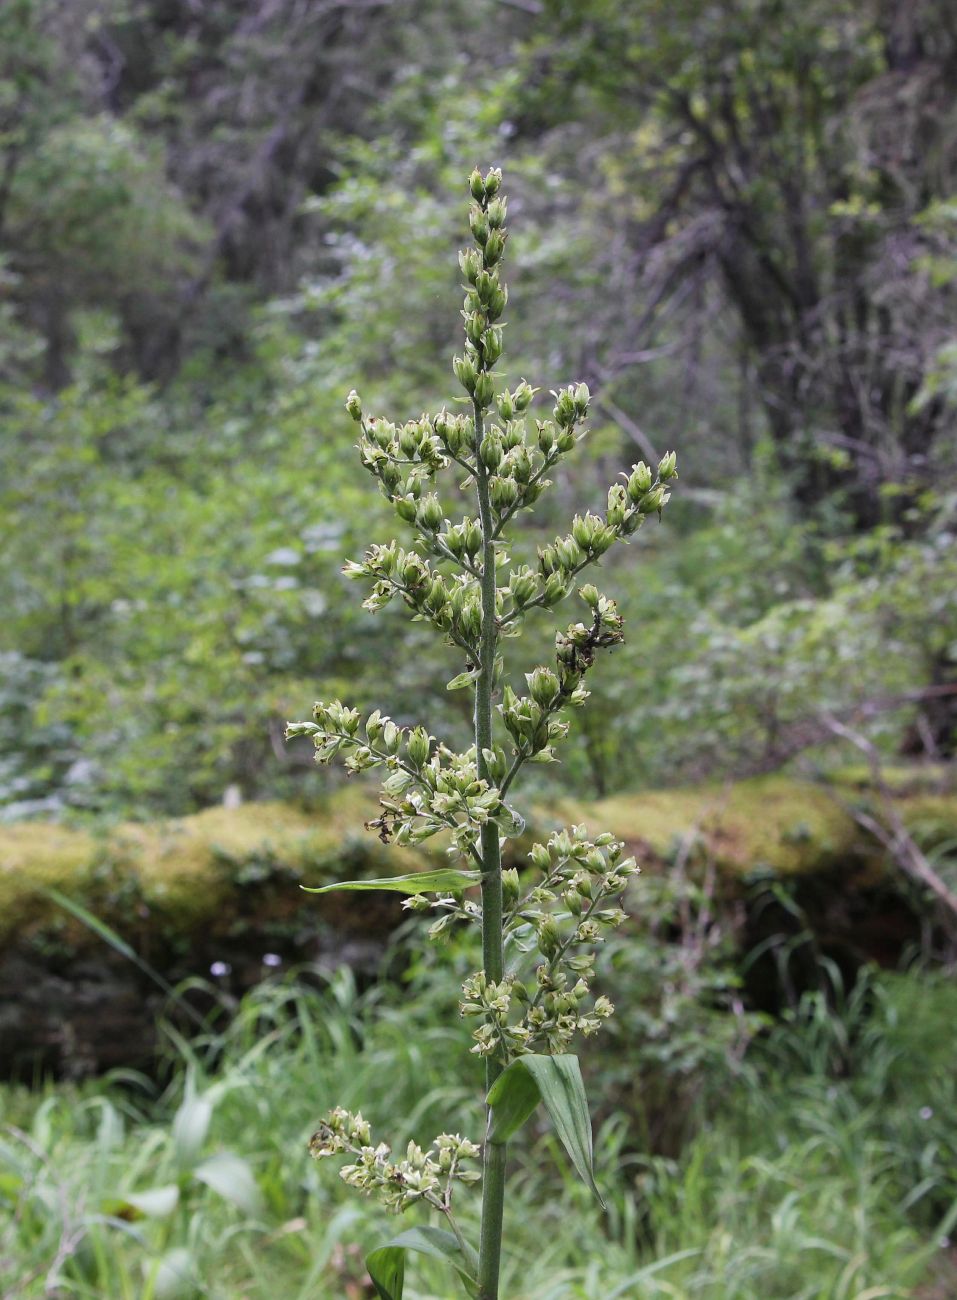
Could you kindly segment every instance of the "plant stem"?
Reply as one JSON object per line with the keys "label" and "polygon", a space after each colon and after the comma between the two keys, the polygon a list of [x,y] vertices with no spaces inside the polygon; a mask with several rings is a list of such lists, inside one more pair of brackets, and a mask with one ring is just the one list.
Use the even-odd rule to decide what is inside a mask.
{"label": "plant stem", "polygon": [[[482,536],[482,560],[481,596],[482,612],[479,668],[475,696],[475,736],[477,768],[480,778],[488,779],[487,764],[482,751],[492,747],[492,696],[498,635],[496,623],[496,573],[493,524],[487,469],[478,451],[483,437],[483,415],[477,403],[473,403],[476,455],[476,485]],[[479,1300],[497,1300],[500,1265],[505,1185],[506,1147],[486,1141],[484,1151],[483,1197],[479,1257]],[[500,982],[504,972],[503,929],[503,910],[500,833],[497,824],[490,820],[481,829],[483,969],[488,980]],[[497,1061],[489,1059],[486,1066],[486,1084],[489,1088],[502,1069]]]}

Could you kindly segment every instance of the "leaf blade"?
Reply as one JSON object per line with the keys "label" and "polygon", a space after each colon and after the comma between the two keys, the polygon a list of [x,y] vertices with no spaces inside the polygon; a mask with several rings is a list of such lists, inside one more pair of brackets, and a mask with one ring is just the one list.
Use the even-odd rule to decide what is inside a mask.
{"label": "leaf blade", "polygon": [[405,875],[373,879],[338,882],[318,887],[299,886],[303,891],[315,894],[323,894],[339,890],[354,891],[366,891],[379,890],[397,892],[412,895],[427,892],[458,892],[480,883],[480,872],[446,867],[429,871],[416,872]]}
{"label": "leaf blade", "polygon": [[[492,1133],[496,1132],[495,1107],[502,1109],[502,1117],[495,1141],[504,1142],[529,1118],[537,1103],[532,1101],[532,1089],[524,1082],[518,1082],[522,1073],[532,1082],[576,1171],[604,1208],[604,1203],[594,1179],[591,1121],[578,1058],[572,1054],[546,1055],[528,1054],[514,1059],[489,1091],[487,1102],[493,1111]],[[511,1075],[506,1084],[501,1082]]]}
{"label": "leaf blade", "polygon": [[249,1165],[245,1160],[231,1152],[223,1151],[207,1159],[193,1169],[193,1176],[251,1217],[257,1217],[263,1210],[262,1195]]}
{"label": "leaf blade", "polygon": [[366,1267],[380,1300],[402,1300],[404,1285],[405,1259],[405,1249],[389,1244],[374,1250],[365,1258]]}
{"label": "leaf blade", "polygon": [[406,1251],[412,1250],[449,1264],[456,1271],[470,1297],[477,1295],[477,1280],[478,1258],[470,1246],[465,1251],[452,1233],[427,1225],[405,1230],[366,1257],[366,1266],[380,1300],[402,1300],[404,1284]]}
{"label": "leaf blade", "polygon": [[390,1245],[403,1247],[449,1263],[457,1272],[471,1295],[475,1295],[478,1258],[470,1246],[466,1252],[453,1234],[428,1224],[406,1230],[393,1239]]}

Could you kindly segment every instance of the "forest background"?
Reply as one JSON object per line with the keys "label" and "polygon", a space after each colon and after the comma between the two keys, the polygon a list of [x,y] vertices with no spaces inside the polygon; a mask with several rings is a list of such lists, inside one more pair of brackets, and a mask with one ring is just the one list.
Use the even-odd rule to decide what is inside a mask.
{"label": "forest background", "polygon": [[[638,790],[731,790],[757,776],[845,779],[853,764],[879,797],[873,823],[914,924],[868,957],[911,967],[895,998],[952,998],[947,894],[955,873],[957,820],[904,826],[879,799],[914,782],[950,788],[957,721],[957,12],[947,0],[225,0],[5,0],[0,16],[0,817],[12,826],[58,823],[92,833],[261,801],[322,809],[342,788],[281,732],[314,698],[342,696],[362,710],[384,702],[400,724],[421,719],[456,744],[470,729],[459,695],[435,694],[451,659],[398,610],[367,617],[340,567],[393,525],[356,459],[343,397],[355,385],[368,405],[407,419],[448,399],[466,176],[474,164],[502,166],[510,198],[508,374],[590,384],[595,431],[527,533],[529,555],[630,463],[677,450],[681,479],[666,520],[608,562],[629,635],[616,660],[594,674],[592,708],[577,722],[562,765],[540,769],[536,799],[627,800]],[[727,957],[728,928],[682,985],[684,1055],[658,1051],[659,1083],[724,1063],[742,1069],[737,1001],[747,956]],[[922,1176],[894,1190],[896,1206],[927,1179],[915,1242],[936,1243],[957,1183],[953,1121]],[[879,1261],[868,1279],[824,1280],[817,1292],[718,1277],[714,1297],[912,1295]],[[797,1014],[806,984],[830,1029],[841,972],[814,957],[816,974],[741,1010]],[[627,979],[652,985],[664,951],[711,903],[676,897]],[[662,1145],[680,1180],[689,1155],[671,1132]],[[812,834],[799,806],[784,831],[795,844]],[[890,1164],[920,1162],[909,1128]],[[826,1051],[820,1079],[855,1074]],[[912,1081],[889,1089],[914,1113]],[[643,1218],[648,1259],[665,1249]],[[936,1268],[915,1244],[915,1278]]]}

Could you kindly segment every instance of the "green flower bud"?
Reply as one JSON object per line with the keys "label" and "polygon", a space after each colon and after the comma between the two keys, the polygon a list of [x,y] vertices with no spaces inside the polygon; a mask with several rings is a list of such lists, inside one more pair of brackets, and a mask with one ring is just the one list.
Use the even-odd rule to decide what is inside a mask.
{"label": "green flower bud", "polygon": [[483,371],[478,374],[476,380],[474,388],[474,398],[480,408],[487,408],[494,399],[494,383],[491,375]]}
{"label": "green flower bud", "polygon": [[591,545],[598,522],[593,515],[589,514],[585,516],[577,515],[573,518],[572,529],[572,536],[580,548],[587,553],[591,549]]}
{"label": "green flower bud", "polygon": [[488,317],[492,321],[498,320],[501,316],[507,303],[508,297],[507,287],[502,287],[495,284],[489,294],[485,305]]}
{"label": "green flower bud", "polygon": [[453,360],[453,370],[457,379],[470,394],[474,393],[478,371],[472,358],[456,356]]}
{"label": "green flower bud", "polygon": [[469,179],[469,188],[472,196],[476,201],[483,202],[486,196],[486,187],[480,172],[476,167],[471,173]]}
{"label": "green flower bud", "polygon": [[538,588],[537,580],[530,570],[523,570],[512,575],[508,589],[513,601],[518,608],[522,608],[536,595]]}
{"label": "green flower bud", "polygon": [[473,312],[466,317],[466,334],[470,341],[477,344],[481,339],[486,326],[486,318],[479,312]]}
{"label": "green flower bud", "polygon": [[641,513],[649,514],[661,509],[667,499],[668,495],[665,488],[661,485],[657,485],[648,492],[643,495],[637,503],[637,508]]}
{"label": "green flower bud", "polygon": [[516,902],[520,895],[520,884],[517,870],[512,867],[501,872],[502,882],[503,902],[506,907],[510,906]]}
{"label": "green flower bud", "polygon": [[558,679],[554,672],[545,667],[537,667],[532,673],[525,675],[532,699],[543,708],[548,708],[558,696],[560,687]]}
{"label": "green flower bud", "polygon": [[507,477],[493,476],[490,481],[489,486],[491,500],[494,507],[497,511],[501,512],[511,507],[517,501],[519,494],[518,486],[513,479]]}
{"label": "green flower bud", "polygon": [[556,540],[555,547],[561,568],[565,571],[571,571],[581,563],[583,556],[581,549],[572,537],[567,537]]}
{"label": "green flower bud", "polygon": [[616,532],[614,528],[605,525],[599,524],[593,535],[591,543],[591,554],[596,555],[604,554],[613,544],[616,539]]}
{"label": "green flower bud", "polygon": [[443,411],[436,416],[434,426],[436,434],[452,454],[457,454],[461,449],[464,438],[461,422],[457,417],[449,415],[447,411]]}
{"label": "green flower bud", "polygon": [[497,271],[482,270],[477,277],[475,285],[475,291],[483,308],[489,304],[495,291],[499,287]]}
{"label": "green flower bud", "polygon": [[623,523],[628,505],[627,495],[624,486],[620,484],[616,484],[609,488],[607,501],[606,522],[612,527],[617,528]]}
{"label": "green flower bud", "polygon": [[650,489],[652,482],[652,474],[650,469],[644,462],[640,462],[633,466],[633,471],[627,482],[627,493],[632,502],[637,502]]}
{"label": "green flower bud", "polygon": [[550,870],[551,862],[551,856],[546,846],[540,843],[536,843],[530,851],[529,856],[534,866],[539,870],[546,873]]}
{"label": "green flower bud", "polygon": [[490,234],[489,225],[486,215],[480,207],[472,206],[469,218],[471,231],[478,245],[484,246]]}
{"label": "green flower bud", "polygon": [[407,554],[401,568],[401,576],[406,586],[413,589],[421,585],[425,575],[425,565],[418,555]]}
{"label": "green flower bud", "polygon": [[470,248],[459,252],[459,265],[468,282],[474,286],[477,277],[482,268],[482,259],[477,250]]}
{"label": "green flower bud", "polygon": [[434,494],[428,494],[421,502],[416,517],[417,523],[424,529],[431,532],[436,532],[442,525],[444,517],[440,502]]}
{"label": "green flower bud", "polygon": [[554,444],[555,438],[555,432],[554,425],[550,422],[537,422],[537,441],[539,449],[546,455],[550,452]]}
{"label": "green flower bud", "polygon": [[559,930],[555,919],[550,915],[546,915],[538,925],[538,947],[542,954],[547,958],[556,954],[560,946],[561,939]]}
{"label": "green flower bud", "polygon": [[472,599],[465,605],[460,620],[460,626],[465,636],[472,639],[478,636],[481,630],[481,605],[477,599]]}
{"label": "green flower bud", "polygon": [[484,183],[486,195],[490,198],[497,194],[500,188],[502,179],[502,173],[500,168],[492,168],[487,172]]}
{"label": "green flower bud", "polygon": [[440,577],[436,577],[433,581],[426,599],[426,603],[429,609],[434,613],[436,613],[443,609],[448,602],[448,595],[443,581]]}
{"label": "green flower bud", "polygon": [[560,566],[560,560],[556,546],[550,545],[538,549],[539,566],[542,573],[546,576],[557,570]]}
{"label": "green flower bud", "polygon": [[501,438],[497,431],[492,430],[483,437],[480,449],[481,458],[486,467],[494,471],[498,468],[502,461],[504,453]]}
{"label": "green flower bud", "polygon": [[501,231],[492,229],[488,234],[487,238],[484,242],[484,261],[487,268],[496,265],[503,257],[505,245],[505,236]]}
{"label": "green flower bud", "polygon": [[361,400],[355,388],[348,394],[345,405],[347,411],[352,418],[357,422],[361,421],[362,415],[362,407]]}
{"label": "green flower bud", "polygon": [[581,915],[584,910],[584,902],[580,894],[575,891],[570,890],[563,894],[563,900],[571,913],[576,917]]}
{"label": "green flower bud", "polygon": [[556,403],[553,409],[553,414],[557,424],[564,428],[570,428],[575,422],[577,415],[573,391],[570,387],[559,391],[556,397]]}
{"label": "green flower bud", "polygon": [[495,198],[488,204],[487,215],[490,227],[494,230],[500,229],[505,224],[507,213],[507,200],[504,198]]}
{"label": "green flower bud", "polygon": [[504,421],[509,421],[513,419],[515,413],[515,409],[512,395],[508,390],[504,390],[497,398],[497,408],[500,418]]}
{"label": "green flower bud", "polygon": [[402,520],[406,522],[411,523],[416,520],[418,509],[418,504],[412,496],[404,496],[395,498],[393,503],[397,513]]}
{"label": "green flower bud", "polygon": [[559,603],[566,596],[568,589],[567,581],[561,573],[553,573],[547,579],[543,588],[542,597],[543,604],[547,607],[551,607]]}
{"label": "green flower bud", "polygon": [[401,737],[401,733],[399,727],[389,719],[385,724],[383,731],[382,740],[383,746],[388,754],[393,755],[397,752]]}
{"label": "green flower bud", "polygon": [[559,431],[556,440],[556,445],[559,452],[564,454],[570,451],[574,448],[576,440],[573,432],[571,428],[564,428]]}
{"label": "green flower bud", "polygon": [[600,595],[596,587],[591,584],[587,584],[580,588],[579,594],[592,609],[595,609],[599,603]]}
{"label": "green flower bud", "polygon": [[659,463],[658,472],[659,479],[663,481],[667,481],[677,476],[676,463],[676,453],[672,451],[664,456]]}
{"label": "green flower bud", "polygon": [[410,732],[407,742],[407,753],[411,765],[420,769],[428,759],[430,746],[430,737],[425,728],[418,726]]}
{"label": "green flower bud", "polygon": [[501,356],[503,349],[502,327],[498,326],[492,326],[486,330],[481,339],[482,355],[486,365],[493,365]]}
{"label": "green flower bud", "polygon": [[576,388],[574,394],[574,403],[577,415],[582,419],[587,412],[590,396],[589,390],[586,384],[580,382]]}

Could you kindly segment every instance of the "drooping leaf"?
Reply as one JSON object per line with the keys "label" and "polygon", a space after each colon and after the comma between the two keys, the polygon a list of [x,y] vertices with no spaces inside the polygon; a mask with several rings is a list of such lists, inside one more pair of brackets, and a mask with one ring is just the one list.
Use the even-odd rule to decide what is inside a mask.
{"label": "drooping leaf", "polygon": [[79,903],[52,886],[40,891],[65,910],[146,975],[200,1027],[204,1027],[204,1021],[195,1008],[183,999],[172,986],[123,939],[117,932]]}
{"label": "drooping leaf", "polygon": [[470,1246],[464,1251],[453,1234],[431,1226],[409,1228],[384,1245],[371,1253],[365,1261],[380,1300],[401,1300],[404,1283],[405,1251],[411,1250],[448,1263],[457,1273],[467,1294],[473,1298],[477,1293],[476,1277],[479,1259]]}
{"label": "drooping leaf", "polygon": [[393,1239],[390,1245],[403,1247],[448,1262],[459,1275],[469,1295],[475,1295],[477,1287],[478,1258],[474,1250],[466,1244],[464,1251],[454,1234],[432,1226],[423,1226],[408,1229]]}
{"label": "drooping leaf", "polygon": [[411,895],[427,892],[457,892],[478,884],[480,880],[480,872],[448,868],[441,868],[436,870],[417,872],[405,875],[373,879],[340,882],[318,887],[300,887],[306,892],[322,894],[338,890],[359,891],[386,890]]}
{"label": "drooping leaf", "polygon": [[189,1250],[180,1247],[169,1250],[158,1262],[152,1275],[153,1279],[152,1293],[156,1300],[179,1300],[193,1293],[195,1288],[196,1274],[195,1260]]}
{"label": "drooping leaf", "polygon": [[193,1170],[194,1176],[220,1195],[237,1206],[250,1216],[255,1216],[261,1213],[263,1206],[261,1193],[248,1163],[236,1154],[229,1152],[221,1152],[204,1161]]}
{"label": "drooping leaf", "polygon": [[175,1185],[169,1185],[130,1194],[107,1202],[102,1211],[112,1217],[132,1221],[142,1218],[166,1218],[173,1212],[179,1202],[179,1188]]}
{"label": "drooping leaf", "polygon": [[172,1131],[176,1161],[180,1168],[185,1169],[192,1167],[206,1138],[213,1113],[212,1103],[206,1098],[189,1091],[177,1111],[173,1121]]}
{"label": "drooping leaf", "polygon": [[[492,1086],[487,1101],[493,1112],[492,1140],[503,1143],[528,1119],[536,1105],[529,1083],[535,1088],[575,1169],[600,1202],[604,1204],[594,1179],[591,1121],[578,1058],[572,1054],[548,1055],[529,1054],[513,1060]],[[496,1112],[500,1109],[502,1114],[500,1122]]]}

